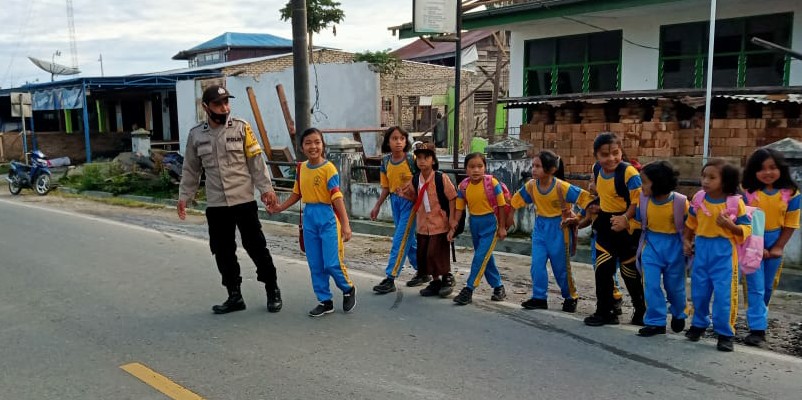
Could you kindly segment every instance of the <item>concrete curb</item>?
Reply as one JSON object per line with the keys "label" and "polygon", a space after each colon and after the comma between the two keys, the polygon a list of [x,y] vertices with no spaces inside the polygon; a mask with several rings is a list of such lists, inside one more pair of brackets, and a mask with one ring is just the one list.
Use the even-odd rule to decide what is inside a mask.
{"label": "concrete curb", "polygon": [[[115,196],[109,192],[91,191],[80,192],[76,189],[65,187],[57,187],[58,191],[87,197],[104,198],[110,198],[117,197],[145,203],[156,204],[175,208],[178,200],[172,199],[162,199],[145,196],[125,195]],[[393,225],[389,223],[358,219],[351,219],[352,232],[357,233],[392,237],[394,230]],[[527,238],[508,238],[498,243],[495,251],[526,256],[531,256],[531,241]],[[791,267],[783,268],[782,278],[778,286],[779,290],[802,293],[802,270]],[[259,214],[260,219],[267,221],[298,225],[299,220],[298,211],[285,211],[279,214],[271,215],[260,207]],[[577,248],[577,254],[571,260],[581,263],[591,264],[591,254],[589,246],[580,244]],[[465,232],[456,239],[455,245],[469,248],[473,248],[469,232]],[[203,213],[206,208],[206,202],[199,202],[190,208]]]}

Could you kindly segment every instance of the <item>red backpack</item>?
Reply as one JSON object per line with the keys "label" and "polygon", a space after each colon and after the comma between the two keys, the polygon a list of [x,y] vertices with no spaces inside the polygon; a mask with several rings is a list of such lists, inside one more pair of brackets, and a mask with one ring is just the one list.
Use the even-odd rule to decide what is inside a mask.
{"label": "red backpack", "polygon": [[[492,184],[493,176],[485,173],[483,181],[485,193],[488,200],[499,223],[503,229],[507,230],[514,225],[514,210],[510,204],[511,198],[511,194],[504,182],[498,181],[501,186],[504,198],[506,203],[505,207],[506,217],[504,222],[499,219],[498,204],[496,198],[495,189]],[[465,199],[468,184],[470,183],[470,178],[465,178],[459,185],[459,189]]]}

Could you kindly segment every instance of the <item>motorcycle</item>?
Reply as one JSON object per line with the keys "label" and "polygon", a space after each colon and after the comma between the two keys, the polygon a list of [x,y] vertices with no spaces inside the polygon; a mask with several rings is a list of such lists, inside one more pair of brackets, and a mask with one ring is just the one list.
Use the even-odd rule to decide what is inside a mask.
{"label": "motorcycle", "polygon": [[37,150],[30,153],[31,165],[19,162],[11,161],[10,168],[7,178],[9,190],[12,195],[18,195],[23,188],[29,188],[41,196],[46,195],[51,189],[52,174],[49,169],[46,156],[41,151]]}

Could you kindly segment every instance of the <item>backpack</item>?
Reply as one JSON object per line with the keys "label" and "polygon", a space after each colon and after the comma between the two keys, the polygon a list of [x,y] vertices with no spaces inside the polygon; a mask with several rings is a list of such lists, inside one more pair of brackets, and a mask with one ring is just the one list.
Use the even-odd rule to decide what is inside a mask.
{"label": "backpack", "polygon": [[[443,173],[439,171],[434,171],[434,178],[436,193],[440,207],[445,213],[448,218],[450,218],[450,202],[445,193],[443,179]],[[464,232],[466,213],[463,213],[455,229],[454,238]],[[413,187],[417,195],[420,182],[420,172],[417,172],[413,175],[412,182]]]}
{"label": "backpack", "polygon": [[[648,223],[647,214],[649,198],[641,193],[639,200],[639,208],[641,219],[641,223],[642,227],[639,244],[636,255],[636,268],[642,273],[641,255],[645,246],[648,227]],[[674,191],[673,206],[674,225],[681,242],[683,239],[683,235],[685,224],[685,208],[687,197],[680,193]]]}
{"label": "backpack", "polygon": [[[780,189],[781,197],[782,202],[787,206],[791,199],[793,194],[793,191],[789,189]],[[752,192],[744,191],[743,196],[746,201],[746,205],[753,203],[757,198],[757,192]]]}
{"label": "backpack", "polygon": [[[495,189],[492,184],[493,176],[488,174],[485,174],[483,179],[484,191],[494,213],[501,226],[501,228],[506,230],[513,226],[514,226],[514,210],[510,204],[511,198],[511,194],[507,187],[503,182],[499,181],[506,204],[504,209],[506,213],[505,220],[500,222],[498,215],[499,215],[498,206],[496,198]],[[470,178],[465,178],[459,185],[459,190],[465,198],[467,188],[470,182]]]}
{"label": "backpack", "polygon": [[[625,200],[627,208],[629,208],[631,204],[630,193],[625,180],[625,174],[626,170],[631,164],[622,161],[616,168],[614,174],[614,184],[617,195]],[[602,168],[599,162],[595,162],[592,168],[594,185],[598,180],[598,176],[600,175]]]}
{"label": "backpack", "polygon": [[[413,175],[418,172],[416,163],[415,158],[413,154],[407,153],[406,158],[407,164],[410,170]],[[381,172],[386,174],[388,166],[391,160],[392,156],[391,154],[384,154],[381,159]]]}
{"label": "backpack", "polygon": [[[750,220],[752,231],[751,235],[744,240],[741,244],[736,244],[740,272],[745,275],[750,275],[758,270],[762,263],[764,248],[765,213],[758,208],[750,206],[745,206],[747,216]],[[736,195],[734,196],[727,196],[726,203],[726,210],[732,219],[737,218],[739,203],[741,196]],[[704,204],[704,198],[706,194],[704,191],[699,191],[694,196],[691,204],[698,214],[699,209],[708,216],[712,215],[707,209]]]}

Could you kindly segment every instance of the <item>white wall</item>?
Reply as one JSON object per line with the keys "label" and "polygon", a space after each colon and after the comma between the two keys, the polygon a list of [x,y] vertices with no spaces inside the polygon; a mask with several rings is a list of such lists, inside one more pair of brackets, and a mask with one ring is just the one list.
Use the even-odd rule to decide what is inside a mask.
{"label": "white wall", "polygon": [[[687,0],[622,10],[572,16],[570,17],[608,30],[622,30],[624,38],[644,46],[659,48],[660,29],[661,25],[666,25],[709,20],[709,0]],[[510,97],[523,96],[524,42],[528,40],[587,33],[599,32],[599,29],[564,19],[559,18],[512,25],[504,28],[511,30]],[[802,48],[802,0],[718,0],[717,19],[724,19],[755,15],[761,15],[788,12],[794,12],[792,47],[798,51]],[[657,90],[658,78],[659,51],[623,42],[622,47],[622,75],[621,90]],[[790,86],[802,85],[802,63],[792,60],[791,67]],[[523,119],[522,109],[510,110],[510,126],[514,127],[520,125]]]}
{"label": "white wall", "polygon": [[[380,104],[379,76],[370,70],[367,63],[354,63],[350,64],[324,64],[316,65],[317,75],[317,83],[315,79],[315,72],[310,65],[310,95],[313,106],[315,101],[315,83],[319,90],[319,108],[312,117],[312,125],[319,128],[370,128],[379,126]],[[226,87],[235,98],[230,100],[233,115],[248,121],[261,142],[246,91],[246,87],[253,87],[265,127],[272,147],[291,147],[291,142],[280,106],[275,88],[277,84],[282,84],[294,119],[294,88],[292,68],[280,72],[263,74],[258,77],[226,77]],[[179,138],[183,154],[189,130],[196,124],[195,100],[201,96],[194,81],[181,81],[176,86],[178,106],[179,126]],[[361,134],[365,152],[369,155],[378,154],[378,134]],[[326,134],[326,142],[331,142],[350,135]]]}

